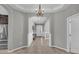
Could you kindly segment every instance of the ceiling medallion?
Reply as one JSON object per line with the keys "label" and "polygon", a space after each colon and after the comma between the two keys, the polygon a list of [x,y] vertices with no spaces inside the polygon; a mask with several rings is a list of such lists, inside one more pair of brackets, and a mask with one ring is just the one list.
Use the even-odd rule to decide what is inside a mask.
{"label": "ceiling medallion", "polygon": [[36,15],[39,16],[43,16],[44,14],[44,9],[41,8],[41,4],[39,4],[39,9],[36,10]]}

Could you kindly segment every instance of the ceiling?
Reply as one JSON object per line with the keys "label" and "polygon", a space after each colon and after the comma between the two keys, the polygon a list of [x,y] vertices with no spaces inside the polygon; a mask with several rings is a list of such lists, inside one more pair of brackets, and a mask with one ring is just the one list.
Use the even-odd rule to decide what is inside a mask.
{"label": "ceiling", "polygon": [[[9,4],[9,8],[10,7],[19,11],[29,13],[35,13],[36,11],[37,8],[38,10],[39,4]],[[52,12],[57,12],[64,9],[68,7],[70,5],[58,4],[42,4],[41,7],[42,5],[42,9],[44,9],[44,13],[52,13],[50,12],[54,13]]]}

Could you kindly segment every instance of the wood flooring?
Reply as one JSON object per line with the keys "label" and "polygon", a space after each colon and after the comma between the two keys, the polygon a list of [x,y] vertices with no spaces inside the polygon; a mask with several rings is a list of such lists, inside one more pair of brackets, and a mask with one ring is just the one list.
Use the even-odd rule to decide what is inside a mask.
{"label": "wood flooring", "polygon": [[54,47],[52,48],[49,47],[48,43],[49,43],[48,39],[35,38],[37,39],[33,40],[33,41],[30,47],[28,48],[23,48],[13,52],[11,53],[7,51],[9,50],[0,50],[0,54],[71,54],[65,51]]}
{"label": "wood flooring", "polygon": [[19,49],[21,50],[14,52],[19,54],[21,53],[22,54],[70,54],[65,51],[57,48],[50,48],[48,44],[49,43],[48,39],[36,38],[33,42],[31,46],[32,47],[27,48]]}

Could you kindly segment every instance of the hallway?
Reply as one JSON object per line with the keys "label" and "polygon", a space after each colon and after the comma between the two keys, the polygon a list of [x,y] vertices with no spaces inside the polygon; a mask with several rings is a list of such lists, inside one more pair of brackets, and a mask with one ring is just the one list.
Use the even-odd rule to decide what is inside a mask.
{"label": "hallway", "polygon": [[48,40],[47,39],[43,39],[42,42],[40,38],[36,38],[33,42],[30,48],[23,48],[19,50],[14,52],[14,53],[19,54],[69,54],[63,50],[56,48],[49,48],[48,44]]}

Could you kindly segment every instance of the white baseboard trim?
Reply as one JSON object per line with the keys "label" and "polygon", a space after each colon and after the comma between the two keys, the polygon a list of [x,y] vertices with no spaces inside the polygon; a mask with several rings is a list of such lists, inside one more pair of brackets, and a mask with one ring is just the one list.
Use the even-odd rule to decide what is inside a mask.
{"label": "white baseboard trim", "polygon": [[70,52],[70,50],[71,49],[67,48],[67,52]]}
{"label": "white baseboard trim", "polygon": [[67,52],[68,52],[68,50],[64,48],[54,45],[50,47],[55,47],[63,50]]}
{"label": "white baseboard trim", "polygon": [[21,47],[20,47],[10,50],[7,51],[10,52],[10,53],[23,48],[28,47],[30,46],[23,46]]}

